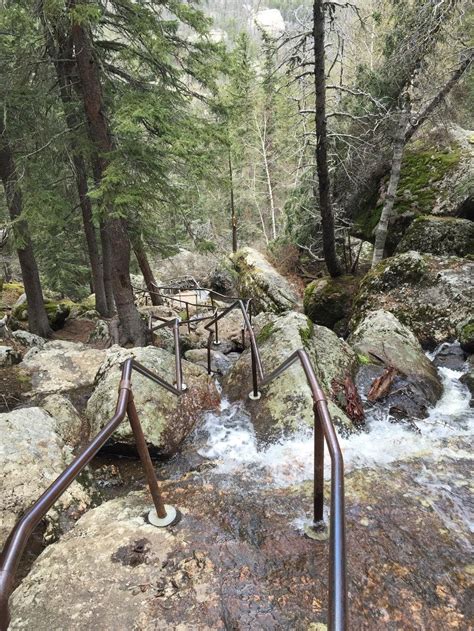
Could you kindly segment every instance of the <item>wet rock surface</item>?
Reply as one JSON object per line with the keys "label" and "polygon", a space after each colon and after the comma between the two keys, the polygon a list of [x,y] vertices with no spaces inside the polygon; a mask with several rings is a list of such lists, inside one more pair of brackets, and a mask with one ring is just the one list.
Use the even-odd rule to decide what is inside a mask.
{"label": "wet rock surface", "polygon": [[422,418],[427,416],[428,410],[440,397],[442,392],[441,382],[434,366],[423,352],[419,343],[411,331],[398,320],[391,312],[381,310],[368,313],[350,337],[348,342],[358,354],[362,364],[357,374],[357,384],[360,394],[366,398],[375,379],[381,378],[386,369],[395,369],[395,377],[385,393],[381,398],[390,413],[397,417],[406,418]]}
{"label": "wet rock surface", "polygon": [[[305,348],[313,361],[318,377],[329,398],[330,411],[337,426],[346,431],[353,430],[352,422],[345,414],[343,401],[336,396],[340,380],[344,381],[345,376],[353,376],[357,362],[356,356],[349,346],[328,329],[315,325],[302,314],[291,312],[283,316],[267,316],[258,323],[257,339],[265,372],[269,374],[296,350]],[[297,362],[274,381],[265,387],[265,393],[260,401],[254,402],[249,400],[248,395],[252,390],[251,354],[248,348],[233,367],[224,380],[224,388],[232,400],[242,399],[250,411],[256,431],[264,438],[292,429],[302,423],[311,427],[314,422],[311,393],[302,366]]]}
{"label": "wet rock surface", "polygon": [[[304,631],[327,619],[328,544],[304,538],[299,525],[310,515],[311,485],[307,483],[281,489],[242,478],[239,485],[211,470],[204,474],[191,474],[166,485],[166,500],[177,504],[184,515],[180,523],[166,531],[155,529],[144,521],[152,500],[144,491],[108,502],[84,515],[69,534],[43,552],[12,599],[12,630],[34,628],[39,631],[65,628],[73,630],[112,629],[292,629]],[[458,457],[424,461],[413,459],[395,464],[381,474],[366,468],[346,476],[350,629],[428,629],[432,631],[468,628],[469,604],[468,587],[470,571],[465,554],[466,527],[458,504],[468,499],[467,464],[460,442],[449,445],[458,448]]]}
{"label": "wet rock surface", "polygon": [[[203,411],[218,407],[220,398],[213,380],[209,378],[205,369],[190,362],[183,361],[183,370],[184,382],[188,387],[187,391],[179,398],[143,376],[133,372],[133,393],[140,420],[147,442],[165,454],[173,454],[193,428]],[[124,349],[114,345],[107,353],[106,359],[97,373],[95,389],[87,404],[87,415],[90,421],[92,435],[96,434],[114,415],[122,364],[127,358],[132,357],[172,384],[175,378],[175,356],[163,349],[151,347]],[[134,445],[134,439],[129,423],[124,420],[111,439]]]}

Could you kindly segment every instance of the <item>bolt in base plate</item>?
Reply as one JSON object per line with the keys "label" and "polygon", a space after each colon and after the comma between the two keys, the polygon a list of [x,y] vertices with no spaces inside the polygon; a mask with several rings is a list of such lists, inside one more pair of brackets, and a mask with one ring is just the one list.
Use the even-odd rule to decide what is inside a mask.
{"label": "bolt in base plate", "polygon": [[156,512],[156,509],[154,508],[150,511],[148,515],[148,519],[149,523],[159,528],[166,527],[174,523],[178,516],[177,510],[173,506],[169,505],[165,505],[166,517],[162,518],[159,518]]}

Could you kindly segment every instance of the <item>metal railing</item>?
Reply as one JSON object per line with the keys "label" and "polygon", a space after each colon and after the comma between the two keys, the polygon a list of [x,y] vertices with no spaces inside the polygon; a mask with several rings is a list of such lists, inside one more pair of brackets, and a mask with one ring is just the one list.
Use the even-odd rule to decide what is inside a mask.
{"label": "metal railing", "polygon": [[163,526],[170,525],[177,517],[176,509],[164,504],[134,401],[131,382],[132,369],[177,396],[181,396],[185,388],[182,382],[182,374],[181,359],[179,355],[179,344],[176,349],[176,384],[171,384],[132,358],[127,359],[123,364],[115,413],[113,417],[95,437],[20,519],[11,532],[5,544],[0,557],[0,631],[7,631],[10,620],[8,601],[14,586],[16,573],[22,556],[30,536],[53,505],[72,483],[112,435],[127,414],[135,440],[137,450],[143,466],[155,509],[148,517],[154,525]]}
{"label": "metal railing", "polygon": [[239,308],[242,314],[244,323],[244,334],[248,333],[250,343],[252,382],[252,390],[249,394],[250,400],[259,400],[261,396],[259,388],[264,388],[297,362],[301,364],[310,388],[314,404],[314,473],[313,496],[313,523],[316,528],[323,523],[324,515],[324,440],[326,440],[331,460],[330,544],[330,562],[328,596],[329,606],[329,630],[334,631],[344,631],[347,627],[348,608],[347,600],[346,553],[344,491],[344,468],[343,457],[335,430],[328,409],[326,397],[319,383],[307,352],[301,349],[294,352],[269,374],[265,374],[260,353],[250,318],[248,301],[237,300],[215,317],[205,327],[209,332],[207,349],[208,373],[211,374],[211,346],[214,335],[212,328],[216,326],[217,322],[233,310]]}
{"label": "metal railing", "polygon": [[[230,302],[229,306],[224,308],[211,305],[213,310],[211,315],[194,318],[193,322],[209,320],[204,328],[209,332],[207,348],[208,374],[211,374],[212,344],[219,344],[218,322],[235,309],[239,309],[243,317],[242,338],[244,348],[249,335],[252,373],[252,391],[248,394],[251,400],[260,400],[261,390],[297,362],[301,364],[312,394],[314,415],[314,459],[313,526],[319,530],[324,523],[324,441],[326,441],[331,460],[330,549],[328,599],[329,604],[328,623],[330,631],[345,631],[347,627],[347,602],[343,457],[329,412],[325,395],[319,383],[306,351],[299,349],[293,353],[269,374],[265,373],[252,324],[251,300],[230,298],[208,290],[222,302]],[[12,531],[4,547],[0,560],[0,631],[6,631],[9,623],[8,600],[13,588],[16,573],[20,559],[30,535],[51,507],[112,435],[127,414],[130,422],[155,507],[148,518],[156,525],[168,525],[176,513],[173,508],[164,505],[134,402],[130,378],[133,370],[150,379],[175,395],[180,396],[186,388],[183,382],[179,332],[180,326],[191,322],[176,317],[169,320],[152,315],[148,321],[151,332],[164,327],[172,328],[175,348],[175,383],[171,384],[131,358],[123,364],[115,415],[109,422],[23,516]],[[158,326],[153,325],[153,319],[162,321]]]}

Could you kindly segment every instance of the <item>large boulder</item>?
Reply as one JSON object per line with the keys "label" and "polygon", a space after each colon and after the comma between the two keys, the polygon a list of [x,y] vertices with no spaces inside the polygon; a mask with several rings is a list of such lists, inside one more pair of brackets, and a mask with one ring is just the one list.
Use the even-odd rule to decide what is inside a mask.
{"label": "large boulder", "polygon": [[261,253],[254,249],[246,247],[237,252],[231,257],[235,269],[239,275],[237,286],[240,297],[245,298],[251,298],[253,308],[257,313],[264,311],[276,313],[281,313],[293,308],[298,305],[299,299],[296,293],[289,283],[268,261]]}
{"label": "large boulder", "polygon": [[[228,356],[218,351],[211,349],[211,371],[220,375],[226,374],[230,369],[232,362],[228,357]],[[207,369],[208,365],[208,354],[207,349],[201,348],[203,349],[196,349],[188,350],[185,354],[185,359],[190,362],[197,364]]]}
{"label": "large boulder", "polygon": [[39,348],[43,348],[46,343],[45,339],[37,335],[31,333],[21,329],[12,332],[12,337],[21,344],[26,347],[30,348],[34,347]]}
{"label": "large boulder", "polygon": [[83,344],[64,341],[53,341],[45,344],[42,349],[33,348],[28,351],[21,365],[21,369],[31,380],[32,394],[43,394],[55,392],[64,392],[92,386],[97,372],[105,357],[105,351],[91,348]]}
{"label": "large boulder", "polygon": [[[0,547],[4,543],[8,533],[21,515],[63,471],[71,460],[71,451],[63,443],[59,435],[56,420],[39,407],[18,409],[12,412],[0,414],[0,434],[3,438],[0,442],[1,497],[0,504]],[[72,518],[88,507],[91,501],[89,493],[80,483],[74,482],[48,513],[47,520],[50,529],[55,530],[64,511]]]}
{"label": "large boulder", "polygon": [[349,326],[353,331],[366,315],[371,311],[382,309],[389,311],[410,328],[423,346],[433,348],[442,342],[455,340],[457,335],[457,326],[471,315],[474,298],[474,261],[452,257],[437,257],[411,251],[384,260],[365,276],[353,305],[353,317]]}
{"label": "large boulder", "polygon": [[325,277],[312,281],[306,288],[304,294],[304,313],[315,323],[333,329],[339,334],[344,335],[347,331],[348,322],[350,318],[353,300],[356,293],[360,280],[351,275],[334,278]]}
{"label": "large boulder", "polygon": [[62,394],[56,393],[45,396],[40,406],[45,410],[55,419],[56,425],[56,431],[66,445],[75,448],[79,445],[85,431],[83,420],[70,400]]}
{"label": "large boulder", "polygon": [[216,257],[210,254],[203,254],[183,249],[181,249],[176,255],[154,262],[153,268],[157,270],[155,275],[163,284],[192,277],[205,288],[209,283],[209,278],[216,265]]}
{"label": "large boulder", "polygon": [[[187,391],[179,398],[150,380],[136,373],[133,374],[133,396],[140,420],[147,442],[166,455],[174,453],[193,428],[202,412],[218,407],[220,399],[216,386],[203,367],[183,360],[183,373]],[[127,349],[114,346],[107,353],[107,357],[97,373],[95,389],[88,402],[87,413],[93,433],[97,433],[112,417],[115,410],[122,363],[128,358],[132,357],[169,382],[173,382],[175,377],[175,355],[161,348],[150,347]],[[118,428],[113,438],[117,442],[135,444],[129,423],[125,420]]]}
{"label": "large boulder", "polygon": [[349,338],[349,343],[358,354],[362,365],[359,370],[357,382],[362,395],[367,395],[375,379],[381,377],[386,368],[393,368],[395,377],[383,399],[383,405],[388,408],[391,414],[400,418],[423,418],[427,416],[428,408],[436,403],[442,393],[442,385],[435,368],[423,351],[418,341],[411,331],[398,320],[391,312],[378,310],[368,314]]}
{"label": "large boulder", "polygon": [[[355,354],[345,342],[341,340],[329,329],[315,325],[304,315],[296,312],[290,312],[282,317],[266,315],[263,327],[256,317],[257,339],[265,372],[270,373],[295,351],[303,347],[310,356],[317,376],[328,397],[330,410],[335,424],[344,431],[350,431],[355,428],[345,411],[348,402],[344,399],[344,385],[346,378],[351,379],[355,372],[357,361]],[[249,400],[248,395],[252,389],[250,350],[246,350],[235,364],[224,380],[224,390],[232,400],[244,399],[251,414],[253,423],[259,436],[263,438],[270,438],[284,430],[293,430],[302,425],[312,426],[314,422],[312,395],[300,362],[296,363],[270,384],[262,389],[262,398],[255,402]]]}
{"label": "large boulder", "polygon": [[421,216],[412,223],[397,247],[397,252],[401,253],[413,250],[420,252],[443,256],[455,256],[462,257],[474,254],[474,221],[449,217]]}

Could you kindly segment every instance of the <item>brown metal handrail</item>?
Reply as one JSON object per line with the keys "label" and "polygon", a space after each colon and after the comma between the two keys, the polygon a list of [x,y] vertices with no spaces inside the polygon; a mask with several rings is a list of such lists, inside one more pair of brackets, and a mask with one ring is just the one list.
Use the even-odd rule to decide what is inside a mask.
{"label": "brown metal handrail", "polygon": [[[211,320],[204,326],[209,331],[208,346],[208,372],[211,373],[211,347],[213,340],[218,344],[218,322],[234,309],[239,308],[243,317],[243,341],[245,346],[245,333],[249,334],[252,366],[252,391],[248,396],[257,401],[261,396],[259,388],[269,384],[297,361],[301,363],[312,393],[314,405],[314,474],[313,515],[314,526],[318,529],[323,523],[324,495],[324,438],[327,443],[331,459],[330,559],[329,580],[329,631],[345,631],[347,627],[347,602],[344,493],[344,470],[342,454],[334,427],[328,410],[326,398],[306,352],[301,349],[294,352],[273,371],[265,375],[260,353],[251,322],[251,301],[238,299],[234,301],[219,314],[216,309],[211,317],[205,315],[201,320]],[[176,385],[172,385],[130,357],[123,365],[115,415],[83,451],[55,481],[23,516],[10,534],[0,558],[0,631],[6,631],[9,623],[8,601],[20,559],[31,533],[52,506],[115,431],[127,413],[131,424],[140,458],[143,464],[158,518],[167,518],[167,512],[161,497],[155,474],[133,399],[130,377],[132,369],[150,379],[175,395],[180,396],[186,388],[183,382],[179,338],[179,326],[186,323],[175,317],[153,328],[153,317],[148,321],[151,331],[164,327],[172,327],[175,345],[176,371]]]}
{"label": "brown metal handrail", "polygon": [[346,560],[344,486],[344,466],[342,453],[328,409],[326,397],[319,383],[307,352],[301,349],[294,352],[269,374],[265,374],[260,353],[249,315],[249,305],[238,299],[204,327],[210,331],[207,345],[208,373],[211,374],[211,346],[214,335],[213,327],[233,309],[240,308],[244,322],[244,333],[248,332],[250,343],[252,374],[252,391],[248,396],[253,400],[260,399],[259,387],[265,387],[295,363],[300,361],[311,391],[314,403],[314,474],[313,497],[313,523],[316,528],[323,524],[324,504],[324,438],[326,441],[331,460],[330,548],[329,585],[328,589],[329,611],[328,619],[330,631],[346,631],[348,623]]}
{"label": "brown metal handrail", "polygon": [[181,396],[185,388],[182,382],[182,371],[178,345],[175,350],[176,358],[176,386],[169,383],[132,358],[127,359],[123,365],[115,414],[107,424],[26,512],[17,523],[11,532],[5,544],[0,557],[0,631],[7,631],[10,620],[8,601],[12,591],[18,566],[27,543],[32,533],[53,505],[72,483],[112,435],[127,414],[134,436],[136,445],[146,476],[158,520],[165,520],[169,516],[163,501],[134,401],[131,382],[132,369],[177,396]]}

